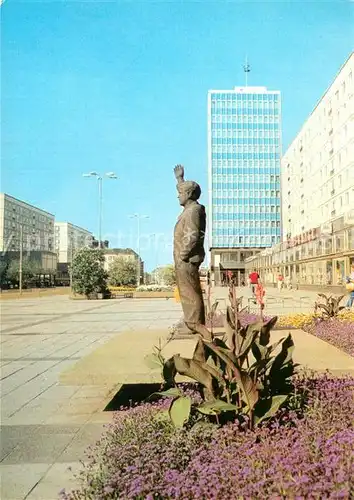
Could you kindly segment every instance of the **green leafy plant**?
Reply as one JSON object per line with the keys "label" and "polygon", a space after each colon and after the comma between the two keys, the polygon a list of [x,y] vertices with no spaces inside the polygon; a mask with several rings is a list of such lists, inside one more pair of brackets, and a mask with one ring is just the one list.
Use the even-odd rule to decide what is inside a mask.
{"label": "green leafy plant", "polygon": [[[272,417],[288,398],[292,388],[291,378],[294,373],[295,366],[292,359],[294,344],[290,334],[274,344],[270,344],[270,332],[276,323],[277,316],[268,321],[260,320],[252,324],[241,327],[238,317],[240,303],[237,299],[234,288],[231,297],[233,304],[227,307],[225,326],[225,337],[221,339],[213,338],[209,341],[199,336],[192,359],[184,358],[177,354],[164,362],[163,369],[163,377],[170,392],[161,394],[172,396],[169,414],[173,423],[178,422],[179,427],[188,421],[193,411],[201,414],[216,417],[217,421],[220,414],[224,412],[232,412],[240,416],[247,416],[250,428],[268,418]],[[186,396],[180,392],[176,385],[175,378],[177,374],[189,377],[199,384],[204,402],[198,405],[186,400]],[[184,402],[177,402],[182,398]]]}
{"label": "green leafy plant", "polygon": [[[34,278],[41,273],[41,268],[38,262],[27,257],[23,259],[22,266],[22,285],[29,285]],[[20,264],[19,260],[11,260],[8,265],[6,272],[6,276],[9,281],[17,284],[19,281],[19,276]]]}
{"label": "green leafy plant", "polygon": [[129,286],[136,285],[137,281],[137,264],[135,260],[128,260],[122,256],[117,256],[112,262],[109,268],[108,274],[109,284],[112,286]]}
{"label": "green leafy plant", "polygon": [[105,293],[107,289],[107,274],[104,268],[104,254],[102,250],[83,247],[75,252],[70,270],[72,274],[73,288],[74,292],[85,295],[89,298],[91,294]]}
{"label": "green leafy plant", "polygon": [[339,313],[345,307],[340,305],[340,303],[345,295],[343,295],[336,297],[331,295],[319,294],[318,296],[324,299],[325,303],[315,302],[315,307],[314,311],[317,315],[319,311],[321,315],[321,319],[326,320],[332,318],[337,317]]}

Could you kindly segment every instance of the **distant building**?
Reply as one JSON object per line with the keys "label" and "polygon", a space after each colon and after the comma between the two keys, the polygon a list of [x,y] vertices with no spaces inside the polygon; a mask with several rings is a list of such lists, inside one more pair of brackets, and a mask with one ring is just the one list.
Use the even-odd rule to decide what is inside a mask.
{"label": "distant building", "polygon": [[244,280],[246,258],[257,253],[262,249],[280,242],[281,234],[280,160],[281,154],[281,101],[280,90],[268,90],[264,87],[236,87],[232,90],[209,90],[208,95],[208,145],[209,225],[208,232],[212,277],[217,285],[226,281],[226,276],[232,274],[239,284]]}
{"label": "distant building", "polygon": [[69,272],[69,266],[72,260],[75,250],[85,247],[92,247],[93,238],[92,233],[85,229],[68,222],[55,222],[54,226],[55,230],[55,248],[58,258],[58,265],[57,282],[68,283],[70,279]]}
{"label": "distant building", "polygon": [[104,266],[105,270],[108,271],[113,261],[119,257],[128,260],[135,262],[138,270],[138,260],[140,263],[140,284],[144,283],[145,276],[144,271],[144,263],[139,255],[133,250],[129,248],[123,249],[115,248],[117,249],[105,249],[104,254],[105,261]]}
{"label": "distant building", "polygon": [[22,226],[22,247],[24,251],[29,251],[33,250],[40,251],[54,252],[54,215],[39,208],[17,199],[7,194],[0,193],[0,252],[20,251],[21,242],[20,238]]}
{"label": "distant building", "polygon": [[54,215],[39,208],[4,193],[0,193],[0,246],[1,258],[5,260],[19,260],[20,256],[20,250],[22,245],[23,258],[30,259],[36,262],[40,271],[40,276],[45,277],[47,282],[52,282],[56,273],[57,267],[57,258],[54,248]]}
{"label": "distant building", "polygon": [[55,222],[54,226],[55,230],[55,249],[58,256],[58,263],[71,263],[74,251],[83,247],[92,247],[93,237],[92,233],[85,229],[68,222]]}

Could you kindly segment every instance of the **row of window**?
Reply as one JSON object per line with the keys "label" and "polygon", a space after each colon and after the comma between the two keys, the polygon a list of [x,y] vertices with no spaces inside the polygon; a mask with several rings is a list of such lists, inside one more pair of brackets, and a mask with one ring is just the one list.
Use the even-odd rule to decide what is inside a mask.
{"label": "row of window", "polygon": [[247,92],[249,91],[243,92],[238,92],[232,91],[227,93],[211,92],[211,97],[212,101],[219,102],[224,102],[229,104],[233,101],[246,101],[250,100],[257,101],[271,101],[278,102],[280,99],[280,93],[261,93]]}
{"label": "row of window", "polygon": [[230,117],[229,121],[224,118],[222,120],[217,122],[213,121],[211,123],[211,131],[220,131],[224,137],[229,131],[233,131],[237,130],[237,134],[242,135],[240,134],[250,133],[253,131],[254,134],[261,131],[274,133],[276,132],[280,134],[280,128],[279,123],[260,123],[256,122],[244,123],[240,122],[234,117]]}
{"label": "row of window", "polygon": [[232,173],[227,174],[213,173],[212,178],[212,182],[229,183],[240,182],[247,183],[249,182],[253,184],[256,181],[265,182],[280,183],[280,175],[264,175],[260,174],[256,175],[251,175],[255,172],[251,169],[233,169]]}
{"label": "row of window", "polygon": [[266,116],[277,115],[279,112],[279,108],[274,106],[264,107],[259,107],[258,105],[254,106],[250,105],[247,107],[243,105],[242,107],[240,102],[239,105],[230,106],[223,108],[216,106],[212,106],[211,111],[212,114],[226,115],[228,116],[233,115],[237,115],[252,114],[260,116]]}
{"label": "row of window", "polygon": [[251,190],[247,189],[249,186],[254,187],[253,185],[239,184],[238,189],[237,188],[237,182],[236,185],[236,189],[226,189],[230,186],[231,187],[234,185],[222,185],[224,189],[214,189],[219,186],[217,184],[213,186],[212,198],[254,198],[261,204],[260,199],[264,198],[266,200],[265,203],[272,203],[269,201],[273,198],[280,198],[280,190]]}
{"label": "row of window", "polygon": [[211,219],[212,225],[217,221],[243,221],[247,224],[251,221],[280,221],[280,213],[278,212],[271,214],[270,213],[238,212],[237,213],[233,210],[234,206],[229,206],[219,206],[217,210],[213,210]]}
{"label": "row of window", "polygon": [[[280,123],[280,116],[275,114],[266,115],[248,114],[238,115],[237,116],[235,112],[232,116],[236,119],[231,122],[234,123],[238,123],[243,124],[247,123],[252,124],[263,124]],[[230,116],[228,115],[216,114],[212,114],[211,119],[211,123],[225,123],[230,122]]]}
{"label": "row of window", "polygon": [[226,109],[231,108],[236,106],[238,107],[253,107],[257,106],[261,109],[265,109],[277,107],[277,103],[273,99],[269,100],[247,99],[237,99],[226,101],[228,100],[215,100],[215,99],[211,101],[211,105],[212,109]]}
{"label": "row of window", "polygon": [[220,203],[213,203],[213,207],[212,209],[214,213],[219,212],[223,212],[224,208],[228,207],[228,211],[236,214],[245,213],[250,213],[252,214],[257,213],[262,214],[279,213],[281,212],[280,205],[275,206],[273,205],[252,205],[248,206],[247,204],[243,205],[244,204],[234,204],[226,203],[230,200],[220,199],[222,200],[212,200]]}
{"label": "row of window", "polygon": [[213,221],[212,225],[214,229],[233,228],[233,227],[240,228],[246,227],[251,228],[280,228],[281,224],[280,221],[270,220],[264,221],[247,220],[249,221],[239,220],[230,220],[228,221]]}
{"label": "row of window", "polygon": [[250,168],[250,171],[247,173],[254,173],[252,170],[253,166],[256,169],[267,167],[280,171],[280,162],[275,159],[269,160],[271,159],[262,160],[264,159],[255,159],[230,159],[225,161],[221,160],[216,160],[214,159],[211,163],[213,170],[222,168],[226,169],[233,168],[238,168],[240,174],[245,169]]}
{"label": "row of window", "polygon": [[255,145],[260,144],[264,144],[279,145],[279,140],[276,138],[263,137],[263,131],[259,131],[256,138],[253,133],[245,135],[246,134],[234,134],[230,137],[221,136],[219,137],[212,137],[211,144],[214,145],[231,145],[250,144]]}
{"label": "row of window", "polygon": [[257,160],[255,159],[262,160],[273,160],[280,159],[280,154],[276,152],[260,152],[254,151],[253,153],[249,152],[239,153],[218,153],[212,152],[211,157],[212,160],[252,160],[250,159]]}
{"label": "row of window", "polygon": [[216,236],[212,238],[212,247],[229,247],[247,245],[257,244],[264,245],[270,244],[274,245],[280,242],[280,236],[274,236],[266,235],[262,236],[256,235],[249,236],[230,236],[218,237]]}
{"label": "row of window", "polygon": [[260,235],[276,235],[274,236],[280,235],[280,229],[260,228],[256,229],[256,228],[251,229],[247,228],[238,229],[236,228],[227,228],[225,229],[216,229],[212,231],[212,236],[237,236],[241,235],[245,236]]}
{"label": "row of window", "polygon": [[6,202],[5,209],[5,217],[10,216],[15,213],[21,216],[29,218],[34,219],[51,224],[54,222],[52,218],[41,214],[32,210],[28,208],[17,205],[12,203]]}
{"label": "row of window", "polygon": [[267,144],[263,141],[257,144],[255,143],[247,143],[235,145],[212,145],[211,149],[212,153],[240,153],[238,154],[247,153],[276,153],[280,152],[280,144]]}
{"label": "row of window", "polygon": [[[256,138],[275,139],[280,138],[280,132],[279,128],[275,128],[267,129],[259,128],[257,129],[240,127],[237,131],[237,138]],[[233,130],[237,128],[230,127],[229,129],[221,128],[217,128],[213,127],[211,133],[211,138],[227,138],[229,139],[235,137]]]}

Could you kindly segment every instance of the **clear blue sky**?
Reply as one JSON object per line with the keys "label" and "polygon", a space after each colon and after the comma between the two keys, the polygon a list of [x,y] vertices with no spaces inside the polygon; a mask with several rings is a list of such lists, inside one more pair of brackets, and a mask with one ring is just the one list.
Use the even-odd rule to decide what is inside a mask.
{"label": "clear blue sky", "polygon": [[[177,163],[184,163],[188,178],[198,180],[204,192],[202,201],[206,202],[207,183],[206,130],[206,95],[209,88],[231,88],[244,82],[242,65],[246,52],[252,67],[249,83],[281,90],[283,101],[283,141],[285,149],[334,77],[353,47],[354,3],[347,1],[313,2],[240,2],[115,1],[107,2],[62,0],[32,1],[6,0],[2,7],[2,191],[54,213],[59,221],[70,221],[97,233],[97,186],[94,180],[82,178],[81,173],[89,171],[115,171],[120,180],[104,182],[104,232],[113,245],[132,246],[136,223],[127,217],[136,211],[151,217],[142,223],[142,234],[164,234],[157,251],[153,243],[141,252],[148,268],[171,261],[172,229],[179,211],[172,168]],[[141,247],[148,246],[145,238]]]}

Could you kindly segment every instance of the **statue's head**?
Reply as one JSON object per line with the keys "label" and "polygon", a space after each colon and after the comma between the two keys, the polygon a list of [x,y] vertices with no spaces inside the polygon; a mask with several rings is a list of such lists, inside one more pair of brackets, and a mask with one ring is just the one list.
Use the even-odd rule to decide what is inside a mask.
{"label": "statue's head", "polygon": [[200,185],[193,181],[184,181],[177,185],[179,204],[184,207],[189,200],[196,201],[198,200],[201,194],[201,190]]}

